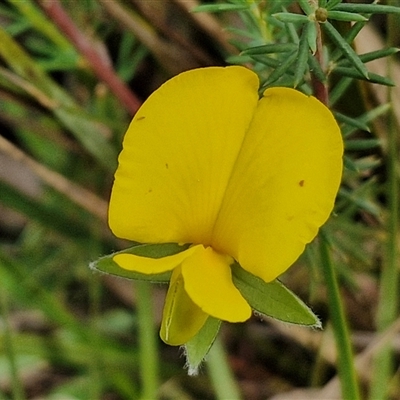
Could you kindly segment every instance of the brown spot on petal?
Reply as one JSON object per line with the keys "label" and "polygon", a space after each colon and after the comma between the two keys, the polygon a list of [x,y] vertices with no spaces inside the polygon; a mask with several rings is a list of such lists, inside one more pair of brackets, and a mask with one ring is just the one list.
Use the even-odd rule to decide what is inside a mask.
{"label": "brown spot on petal", "polygon": [[302,187],[304,186],[305,181],[304,180],[300,180],[299,182],[299,186]]}

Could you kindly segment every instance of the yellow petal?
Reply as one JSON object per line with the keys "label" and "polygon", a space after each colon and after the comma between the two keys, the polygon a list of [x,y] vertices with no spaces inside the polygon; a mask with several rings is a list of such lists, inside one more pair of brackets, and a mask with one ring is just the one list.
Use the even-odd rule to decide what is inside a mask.
{"label": "yellow petal", "polygon": [[160,258],[152,258],[140,256],[132,254],[118,254],[113,257],[113,261],[117,263],[121,268],[145,274],[156,274],[170,271],[181,264],[183,260],[195,252],[197,246],[187,248],[189,249],[173,255]]}
{"label": "yellow petal", "polygon": [[188,71],[172,78],[152,94],[137,113],[125,136],[110,202],[109,225],[116,236],[140,242],[151,243],[171,242],[209,244],[213,228],[231,172],[258,101],[258,78],[253,72],[242,67],[212,67]]}
{"label": "yellow petal", "polygon": [[196,304],[206,313],[216,318],[231,322],[242,322],[250,318],[251,314],[251,309],[249,305],[234,285],[232,281],[230,265],[233,260],[229,257],[217,253],[210,247],[204,248],[201,246],[197,246],[196,252],[184,260],[181,266],[185,289],[192,300]]}
{"label": "yellow petal", "polygon": [[292,89],[282,88],[274,88],[266,90],[258,106],[233,172],[216,225],[212,245],[216,250],[234,257],[243,268],[266,281],[271,281],[285,271],[302,253],[306,244],[316,236],[318,229],[328,218],[333,208],[335,198],[341,179],[343,145],[339,128],[330,111],[317,100]]}
{"label": "yellow petal", "polygon": [[173,271],[164,307],[160,336],[164,342],[170,345],[182,345],[189,341],[200,329],[203,325],[208,317],[190,298],[184,289],[184,284],[180,266]]}

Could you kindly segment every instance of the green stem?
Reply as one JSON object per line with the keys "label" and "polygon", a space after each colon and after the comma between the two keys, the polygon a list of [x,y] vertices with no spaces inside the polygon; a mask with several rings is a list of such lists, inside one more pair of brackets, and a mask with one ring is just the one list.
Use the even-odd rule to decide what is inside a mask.
{"label": "green stem", "polygon": [[142,387],[141,399],[156,399],[159,386],[159,363],[158,356],[157,333],[153,316],[153,308],[151,287],[150,283],[142,281],[136,281],[135,286],[137,297],[136,304],[137,306],[139,346],[139,358]]}
{"label": "green stem", "polygon": [[231,369],[223,346],[221,340],[217,337],[211,349],[207,358],[207,366],[216,394],[218,400],[239,400],[242,398],[237,384]]}
{"label": "green stem", "polygon": [[353,355],[351,347],[349,332],[347,325],[334,266],[331,256],[329,244],[322,231],[320,237],[320,250],[322,262],[322,269],[326,285],[328,298],[328,305],[335,338],[338,357],[338,371],[341,383],[342,399],[356,400],[360,399],[360,394],[354,364]]}
{"label": "green stem", "polygon": [[[388,117],[388,128],[387,183],[386,191],[388,202],[387,237],[386,255],[382,269],[381,276],[379,301],[377,311],[376,325],[379,332],[385,330],[397,318],[399,302],[398,298],[399,284],[399,276],[397,260],[398,256],[398,245],[399,191],[398,187],[399,183],[397,173],[398,144],[397,140],[398,130],[394,114],[390,111]],[[391,345],[387,344],[374,358],[374,372],[370,390],[370,399],[383,399],[388,398],[388,390],[389,382],[393,373],[393,353]],[[388,46],[394,45],[397,33],[399,19],[395,16],[388,16]],[[392,93],[389,89],[389,101],[393,106]],[[388,75],[390,78],[390,60]],[[397,2],[392,1],[393,5]]]}
{"label": "green stem", "polygon": [[8,301],[6,295],[3,290],[0,294],[0,312],[3,317],[4,327],[4,350],[9,363],[12,387],[12,396],[14,400],[25,400],[25,395],[23,387],[18,375],[18,371],[16,359],[16,355],[14,351],[13,343],[12,338],[11,328],[9,324],[8,313]]}

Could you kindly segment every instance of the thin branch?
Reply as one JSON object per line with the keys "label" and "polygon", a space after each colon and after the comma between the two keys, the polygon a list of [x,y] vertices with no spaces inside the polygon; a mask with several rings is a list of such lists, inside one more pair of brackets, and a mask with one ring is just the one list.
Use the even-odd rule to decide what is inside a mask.
{"label": "thin branch", "polygon": [[[327,84],[320,81],[317,77],[312,74],[312,84],[314,91],[315,97],[319,99],[322,103],[328,106],[329,99],[328,90]],[[317,21],[316,23],[317,35],[317,49],[314,57],[320,65],[322,69],[324,69],[323,54],[323,50],[322,35],[320,25]]]}

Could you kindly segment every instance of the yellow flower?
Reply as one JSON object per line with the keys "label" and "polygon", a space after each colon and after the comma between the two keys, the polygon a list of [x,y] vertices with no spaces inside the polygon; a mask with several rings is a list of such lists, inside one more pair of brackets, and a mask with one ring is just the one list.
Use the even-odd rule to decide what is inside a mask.
{"label": "yellow flower", "polygon": [[256,74],[244,67],[214,67],[192,70],[174,77],[153,93],[138,111],[126,133],[110,201],[109,225],[116,236],[143,243],[191,243],[190,247],[181,253],[156,259],[129,254],[117,254],[113,259],[121,268],[147,274],[173,271],[165,304],[161,332],[162,340],[173,345],[183,345],[196,334],[209,316],[231,322],[246,321],[251,315],[251,308],[232,281],[231,264],[236,260],[242,268],[266,282],[274,280],[296,260],[330,215],[341,179],[343,146],[339,128],[330,111],[316,99],[289,88],[268,88],[260,100],[258,94],[259,83]]}

